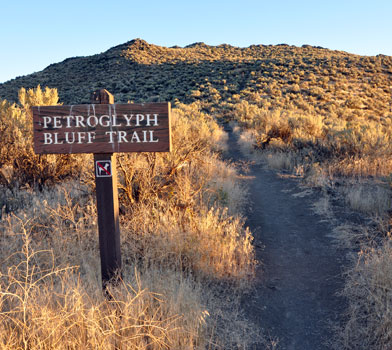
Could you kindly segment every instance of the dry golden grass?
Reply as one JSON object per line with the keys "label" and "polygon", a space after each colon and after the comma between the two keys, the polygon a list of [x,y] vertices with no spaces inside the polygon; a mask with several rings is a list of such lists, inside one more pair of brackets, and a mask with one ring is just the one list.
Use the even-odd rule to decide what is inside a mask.
{"label": "dry golden grass", "polygon": [[346,201],[349,206],[355,210],[366,214],[370,214],[383,217],[387,216],[391,209],[392,203],[392,194],[390,188],[384,185],[376,185],[373,183],[362,183],[364,184],[358,183],[345,189],[346,193]]}
{"label": "dry golden grass", "polygon": [[[235,104],[233,109],[234,117],[242,127],[251,130],[253,147],[260,150],[266,150],[274,153],[279,157],[279,153],[296,153],[291,168],[295,168],[297,162],[309,166],[317,162],[333,176],[357,176],[361,177],[376,176],[388,176],[392,171],[392,165],[390,158],[392,151],[391,141],[392,129],[392,116],[385,116],[381,121],[367,118],[337,118],[332,115],[322,116],[315,113],[307,113],[292,109],[279,109],[269,110],[250,103],[245,100]],[[285,169],[290,167],[284,162]]]}
{"label": "dry golden grass", "polygon": [[196,213],[190,210],[168,208],[159,212],[150,207],[141,207],[139,211],[133,212],[136,218],[144,217],[142,229],[137,219],[128,221],[125,225],[124,240],[126,242],[125,257],[142,259],[144,264],[151,265],[167,265],[180,270],[189,271],[204,278],[224,280],[247,284],[254,271],[252,237],[249,231],[243,228],[243,222],[238,218],[230,217],[225,210],[213,209]]}
{"label": "dry golden grass", "polygon": [[176,290],[170,289],[173,277],[160,273],[160,278],[167,283],[165,290],[170,297],[151,291],[145,276],[141,277],[136,269],[133,274],[126,270],[121,285],[108,289],[110,298],[105,297],[100,288],[100,284],[89,275],[79,276],[77,266],[57,267],[53,250],[35,250],[31,235],[27,231],[27,223],[17,218],[21,231],[17,237],[22,245],[21,251],[13,253],[9,258],[18,262],[14,265],[3,266],[0,276],[0,348],[5,349],[185,349],[205,348],[209,341],[202,336],[208,314],[207,310],[200,309],[201,290],[194,290],[195,285],[183,280]]}
{"label": "dry golden grass", "polygon": [[[345,184],[344,188],[338,189],[346,198],[347,204],[353,209],[368,215],[380,215],[385,216],[390,210],[391,199],[390,182],[386,179],[392,172],[392,145],[391,141],[392,129],[392,116],[384,117],[381,121],[363,118],[351,119],[337,118],[332,115],[322,117],[316,114],[303,113],[296,110],[270,110],[251,105],[246,100],[237,104],[237,113],[236,118],[241,126],[246,129],[241,133],[240,144],[252,158],[267,163],[271,168],[285,170],[304,177],[308,185],[335,189],[334,183]],[[368,187],[365,191],[363,186],[351,186],[352,179],[356,182],[366,182]]]}
{"label": "dry golden grass", "polygon": [[343,293],[350,301],[347,316],[348,321],[341,333],[341,345],[340,349],[380,349],[385,350],[390,349],[392,341],[392,309],[391,305],[392,295],[392,247],[390,239],[387,239],[382,246],[364,251],[359,254],[359,259],[356,265],[348,274],[346,286]]}
{"label": "dry golden grass", "polygon": [[[342,113],[317,113],[311,109],[305,112],[288,105],[284,108],[266,108],[248,100],[238,100],[232,107],[234,118],[241,127],[239,145],[246,155],[275,169],[287,171],[293,174],[302,176],[307,185],[321,188],[324,193],[333,193],[346,203],[347,207],[373,223],[368,227],[352,224],[340,224],[335,231],[335,236],[338,240],[337,245],[354,251],[361,247],[361,254],[352,254],[353,266],[348,269],[345,289],[342,293],[348,300],[347,318],[343,330],[337,331],[340,336],[336,349],[391,349],[392,337],[392,325],[391,298],[392,294],[391,243],[390,238],[392,194],[391,190],[392,158],[392,115],[386,112],[380,117],[365,115],[369,110],[353,115],[350,109],[355,100],[348,98],[346,111]],[[329,215],[329,200],[325,198],[317,204],[316,210],[323,211],[325,215]]]}
{"label": "dry golden grass", "polygon": [[[74,163],[83,173],[69,173],[65,158],[62,164],[55,156],[43,157],[48,167],[56,166],[59,176],[50,175],[47,182],[39,182],[35,169],[16,168],[15,163],[4,158],[1,168],[3,176],[0,195],[2,218],[0,225],[0,349],[107,349],[115,346],[119,349],[244,349],[259,337],[241,316],[238,310],[239,295],[250,286],[255,266],[252,236],[239,213],[245,201],[246,191],[237,183],[235,167],[222,161],[219,157],[225,146],[225,134],[211,116],[201,112],[196,104],[191,106],[179,105],[173,112],[173,152],[168,154],[119,154],[119,188],[121,212],[121,239],[124,271],[122,285],[110,288],[111,298],[107,300],[101,290],[95,199],[91,156],[75,157]],[[26,157],[26,152],[19,144],[19,135],[11,144],[6,138],[0,141],[0,149],[13,149],[17,158]],[[18,111],[24,118],[26,112],[22,107],[7,105],[6,110]],[[19,127],[14,120],[6,133],[12,137],[12,130],[24,127],[23,121]],[[18,172],[23,172],[27,177],[11,182]],[[40,93],[33,89],[30,95],[32,101]]]}

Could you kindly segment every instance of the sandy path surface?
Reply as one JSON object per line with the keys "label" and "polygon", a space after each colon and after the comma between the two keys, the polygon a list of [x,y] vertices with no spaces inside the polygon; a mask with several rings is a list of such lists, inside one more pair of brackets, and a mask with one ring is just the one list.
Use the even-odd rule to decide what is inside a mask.
{"label": "sandy path surface", "polygon": [[[345,264],[344,253],[337,248],[332,237],[332,223],[314,212],[312,208],[320,195],[318,191],[301,188],[299,180],[287,177],[282,177],[260,165],[252,165],[248,177],[250,201],[247,213],[247,224],[254,234],[257,251],[257,258],[261,263],[258,269],[254,291],[243,300],[243,306],[248,318],[261,328],[265,336],[278,340],[277,349],[288,350],[308,350],[331,349],[329,342],[334,335],[330,325],[338,325],[345,306],[344,300],[336,294],[343,287],[342,270]],[[236,161],[241,159],[235,137],[229,130],[229,157]]]}

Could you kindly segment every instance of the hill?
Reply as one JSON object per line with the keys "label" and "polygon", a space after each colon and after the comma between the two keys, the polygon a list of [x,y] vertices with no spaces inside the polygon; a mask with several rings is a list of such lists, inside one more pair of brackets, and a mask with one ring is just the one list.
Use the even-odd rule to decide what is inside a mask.
{"label": "hill", "polygon": [[70,104],[89,102],[90,91],[100,88],[106,88],[115,95],[117,102],[139,101],[172,101],[177,100],[187,103],[200,99],[205,106],[223,108],[244,99],[261,107],[274,108],[288,108],[347,117],[359,115],[374,118],[385,117],[392,112],[392,57],[381,55],[370,57],[355,55],[344,52],[306,45],[299,47],[285,45],[255,45],[245,48],[234,47],[229,45],[209,46],[203,43],[196,43],[183,48],[177,47],[170,48],[153,45],[138,38],[124,44],[114,47],[103,53],[91,56],[70,58],[60,63],[52,64],[42,71],[6,82],[0,85],[0,97],[12,101],[17,101],[17,92],[21,87],[30,88],[40,85],[58,88],[61,103]]}
{"label": "hill", "polygon": [[[257,312],[257,321],[265,322],[252,301],[266,299],[253,293],[256,281],[267,281],[257,276],[256,257],[266,262],[263,267],[269,268],[268,231],[256,224],[259,241],[245,225],[244,211],[258,201],[269,208],[254,212],[263,222],[278,221],[282,239],[277,239],[277,229],[270,229],[272,243],[290,245],[274,247],[278,270],[288,273],[281,263],[287,256],[297,258],[300,250],[308,263],[311,256],[325,267],[337,267],[340,263],[338,247],[342,246],[350,251],[353,266],[347,270],[342,295],[347,298],[346,323],[337,328],[339,349],[387,349],[391,343],[392,253],[392,56],[366,57],[312,46],[260,45],[241,48],[225,45],[213,46],[197,43],[184,47],[161,47],[136,39],[93,56],[70,58],[38,72],[0,85],[0,235],[6,244],[0,244],[0,290],[0,305],[6,305],[0,317],[5,326],[0,332],[0,342],[6,350],[28,345],[33,349],[44,346],[55,349],[65,339],[76,348],[106,348],[120,340],[125,347],[158,349],[209,348],[247,348],[265,341],[256,337],[260,330],[237,309],[252,285],[251,309]],[[89,103],[91,90],[106,88],[115,95],[116,102],[179,101],[173,109],[173,152],[166,154],[118,154],[119,190],[126,286],[109,302],[96,292],[99,278],[92,157],[88,155],[36,155],[33,150],[30,105]],[[247,189],[244,183],[254,177],[247,173],[255,162],[282,170],[308,187],[299,193],[282,189],[282,180],[274,185],[279,196],[267,191],[271,186],[264,171],[255,175],[265,183]],[[313,244],[327,232],[309,224],[315,217],[313,212],[305,213],[293,200],[305,203],[309,187],[316,188],[314,210],[337,228],[331,236],[338,242],[326,248],[337,258],[331,258]],[[277,296],[282,291],[279,284],[288,281],[272,273],[273,282],[262,287]],[[222,159],[228,143],[238,158],[236,163]],[[226,135],[218,118],[237,121],[224,127],[235,132]],[[311,263],[321,281],[331,281],[315,263]],[[294,325],[306,331],[297,312],[292,312]],[[271,317],[290,314],[263,307]],[[313,285],[306,288],[306,300],[315,283],[306,273],[302,276]],[[285,301],[293,299],[284,295],[273,305],[286,307]],[[304,243],[292,235],[297,232],[307,232]],[[46,252],[53,254],[53,264],[49,267]],[[291,274],[294,282],[292,290],[297,289],[298,277]],[[290,219],[283,207],[295,210]],[[302,305],[314,316],[316,308]],[[271,325],[263,322],[261,328],[268,330]],[[285,260],[297,270],[298,263]],[[63,266],[72,270],[62,276]],[[273,210],[271,198],[280,206]],[[296,333],[290,328],[283,336]],[[298,230],[289,224],[302,226]],[[24,284],[27,277],[32,285]]]}

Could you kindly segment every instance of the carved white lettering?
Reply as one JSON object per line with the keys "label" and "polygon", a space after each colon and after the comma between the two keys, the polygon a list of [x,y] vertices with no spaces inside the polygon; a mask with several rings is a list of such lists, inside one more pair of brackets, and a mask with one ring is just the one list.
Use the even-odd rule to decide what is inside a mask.
{"label": "carved white lettering", "polygon": [[127,144],[128,140],[126,138],[126,132],[124,131],[119,131],[118,134],[118,143],[126,142]]}
{"label": "carved white lettering", "polygon": [[44,123],[44,127],[45,129],[48,128],[48,123],[50,123],[51,119],[52,118],[48,116],[44,116],[43,119]]}
{"label": "carved white lettering", "polygon": [[86,143],[93,143],[93,140],[95,140],[96,134],[95,132],[88,132],[87,134],[88,138],[88,142]]}
{"label": "carved white lettering", "polygon": [[59,142],[58,138],[59,134],[58,133],[54,133],[54,144],[59,145],[57,144],[62,144],[65,142],[63,141]]}
{"label": "carved white lettering", "polygon": [[[111,124],[110,116],[106,115],[102,115],[99,119],[99,124],[103,127],[109,127]],[[106,119],[106,122],[104,122],[104,119]]]}
{"label": "carved white lettering", "polygon": [[67,117],[66,115],[67,122],[67,126],[65,127],[70,128],[71,126],[71,120],[75,118],[73,117],[75,116],[69,115]]}
{"label": "carved white lettering", "polygon": [[155,139],[154,141],[154,131],[152,130],[150,130],[149,133],[150,134],[150,138],[149,142],[153,142],[154,143],[159,142],[159,139]]}
{"label": "carved white lettering", "polygon": [[158,114],[153,114],[153,115],[152,119],[150,114],[147,114],[146,117],[147,118],[147,122],[146,126],[151,126],[151,121],[153,121],[153,126],[158,126]]}
{"label": "carved white lettering", "polygon": [[53,142],[52,138],[52,134],[50,133],[44,133],[44,142],[45,146],[47,144],[52,144]]}
{"label": "carved white lettering", "polygon": [[[141,142],[139,137],[136,131],[134,131],[130,142],[134,143],[133,142],[139,143]],[[137,141],[134,141],[135,140]]]}
{"label": "carved white lettering", "polygon": [[78,142],[76,143],[81,144],[84,142],[82,141],[86,139],[86,132],[79,132],[77,133],[78,135]]}
{"label": "carved white lettering", "polygon": [[143,135],[143,142],[148,142],[147,137],[147,131],[145,130],[142,131]]}
{"label": "carved white lettering", "polygon": [[96,127],[98,125],[99,121],[97,117],[93,115],[91,116],[89,116],[86,121],[87,125],[91,127]]}
{"label": "carved white lettering", "polygon": [[131,121],[134,116],[132,113],[129,117],[127,114],[125,114],[123,115],[126,120],[127,124],[126,126],[129,127],[131,126]]}
{"label": "carved white lettering", "polygon": [[116,134],[116,131],[109,131],[105,132],[105,134],[110,136],[110,138],[109,143],[113,143],[114,142],[113,139],[113,135]]}
{"label": "carved white lettering", "polygon": [[[65,132],[65,142],[68,144],[73,144],[75,141],[75,132]],[[71,141],[69,136],[71,135],[72,137],[72,141]]]}
{"label": "carved white lettering", "polygon": [[140,122],[144,120],[144,115],[142,114],[136,114],[136,126],[140,126]]}
{"label": "carved white lettering", "polygon": [[121,124],[117,124],[117,115],[113,115],[112,118],[112,126],[117,127],[121,126]]}
{"label": "carved white lettering", "polygon": [[61,117],[59,116],[53,116],[53,128],[62,128]]}
{"label": "carved white lettering", "polygon": [[75,119],[76,125],[74,125],[78,128],[82,126],[83,127],[85,127],[84,120],[84,116],[77,115],[76,117],[75,115]]}

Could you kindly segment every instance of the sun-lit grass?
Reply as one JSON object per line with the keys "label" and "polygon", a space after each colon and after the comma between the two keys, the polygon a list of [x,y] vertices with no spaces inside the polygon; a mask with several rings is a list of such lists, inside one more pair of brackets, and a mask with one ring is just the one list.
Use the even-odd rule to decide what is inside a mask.
{"label": "sun-lit grass", "polygon": [[[251,285],[255,264],[252,236],[240,214],[246,199],[246,190],[238,183],[235,165],[223,162],[218,155],[225,149],[226,135],[211,116],[202,112],[197,105],[187,106],[179,104],[173,111],[173,152],[166,154],[118,154],[119,187],[122,254],[124,270],[122,284],[110,289],[111,298],[107,299],[101,289],[92,159],[89,155],[74,156],[72,165],[76,171],[70,172],[69,159],[61,156],[35,156],[42,169],[32,168],[23,160],[31,154],[31,135],[23,122],[9,118],[9,113],[16,113],[25,119],[28,112],[23,106],[5,104],[0,117],[10,125],[1,132],[8,137],[0,140],[0,149],[12,151],[15,161],[5,157],[1,159],[0,205],[2,209],[2,220],[0,224],[0,261],[1,265],[0,300],[0,349],[106,349],[114,347],[125,349],[194,349],[243,348],[259,338],[237,310],[239,297]],[[41,92],[28,90],[26,94],[33,101]],[[43,169],[47,179],[41,182],[39,173]],[[231,300],[231,308],[224,300]],[[23,138],[26,147],[20,147]]]}
{"label": "sun-lit grass", "polygon": [[391,306],[392,290],[392,248],[390,238],[384,242],[382,246],[360,252],[358,261],[354,268],[349,272],[345,288],[343,293],[350,301],[347,316],[348,321],[344,328],[340,333],[341,337],[341,348],[348,349],[389,349],[392,342],[392,310]]}
{"label": "sun-lit grass", "polygon": [[0,274],[0,348],[5,349],[107,349],[115,348],[164,349],[187,349],[204,348],[208,342],[208,338],[201,337],[209,311],[201,309],[201,290],[196,288],[187,280],[180,282],[176,289],[170,289],[172,282],[170,277],[160,272],[160,276],[167,284],[165,290],[170,296],[151,291],[152,283],[146,275],[141,276],[137,271],[124,271],[124,279],[119,286],[109,288],[106,295],[101,290],[100,284],[89,276],[78,274],[78,266],[57,266],[53,250],[39,250],[28,231],[28,223],[16,218],[15,238],[22,246],[20,251],[16,251],[8,258],[16,263],[3,265]]}
{"label": "sun-lit grass", "polygon": [[[337,332],[340,337],[337,348],[342,349],[391,349],[392,317],[390,310],[392,275],[387,267],[390,263],[391,249],[390,238],[392,194],[391,190],[392,158],[392,114],[368,102],[368,108],[363,107],[364,99],[359,98],[357,93],[347,89],[345,104],[339,107],[339,114],[333,109],[326,111],[319,106],[331,97],[330,93],[321,90],[317,92],[320,98],[310,104],[306,103],[300,108],[287,101],[279,106],[275,99],[269,106],[262,105],[261,98],[239,98],[232,102],[230,109],[232,113],[231,117],[237,124],[238,143],[244,155],[255,161],[264,163],[271,168],[292,173],[303,178],[305,185],[318,187],[333,200],[339,200],[363,219],[363,225],[342,223],[335,230],[336,238],[341,242],[337,245],[354,250],[362,249],[358,256],[353,254],[353,265],[348,271],[345,290],[341,293],[348,299],[347,319],[342,331]],[[324,206],[331,202],[325,198],[323,202],[319,201],[317,209],[323,211],[325,215],[331,215],[329,208]],[[374,114],[370,113],[370,108],[375,108]],[[277,100],[281,98],[277,89]]]}

